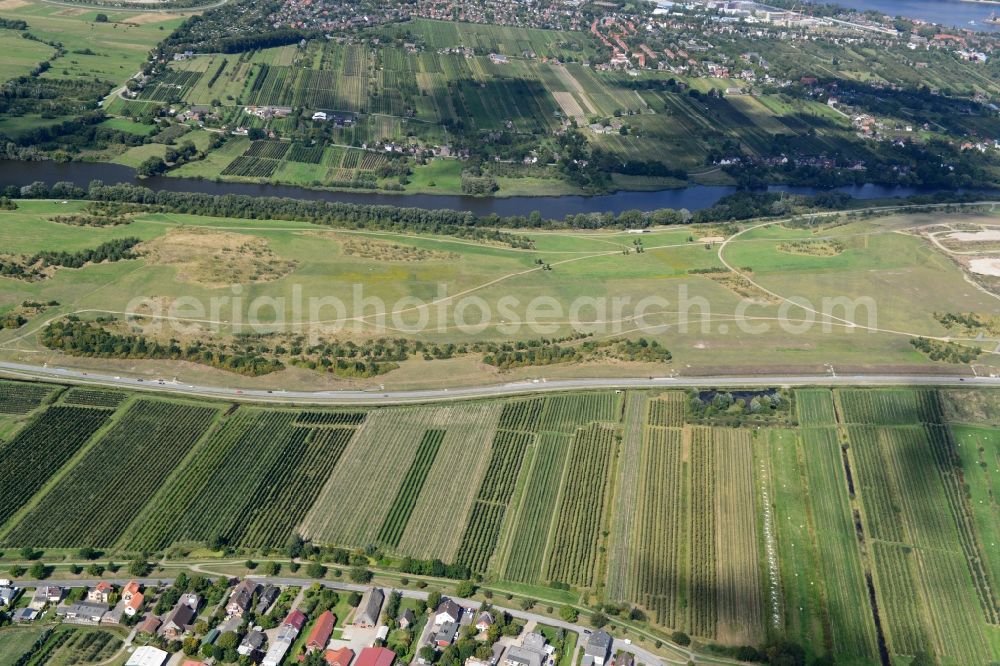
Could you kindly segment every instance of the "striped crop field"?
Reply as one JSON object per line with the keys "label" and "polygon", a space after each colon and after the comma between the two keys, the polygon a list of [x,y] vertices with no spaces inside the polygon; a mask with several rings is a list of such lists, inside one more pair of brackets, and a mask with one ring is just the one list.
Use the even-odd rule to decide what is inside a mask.
{"label": "striped crop field", "polygon": [[89,448],[81,460],[73,467],[45,494],[34,508],[3,539],[3,543],[16,546],[105,547],[113,545],[131,518],[154,495],[170,469],[194,447],[211,425],[219,410],[212,407],[147,399],[134,402],[108,432]]}
{"label": "striped crop field", "polygon": [[596,423],[576,432],[570,452],[569,466],[559,506],[557,524],[546,567],[548,580],[583,586],[591,585],[596,571],[597,557],[610,468],[615,454],[617,429]]}
{"label": "striped crop field", "polygon": [[[214,549],[255,560],[275,559],[295,535],[317,546],[348,549],[372,566],[390,569],[409,557],[450,575],[469,575],[491,590],[532,597],[542,607],[566,604],[603,609],[617,625],[622,617],[663,639],[684,631],[700,645],[759,646],[778,636],[801,647],[808,665],[827,656],[850,666],[904,663],[923,650],[944,666],[1000,663],[1000,508],[1000,390],[915,388],[811,388],[794,390],[794,408],[747,424],[699,411],[691,392],[652,390],[566,392],[401,406],[326,408],[168,398],[125,390],[1,381],[0,410],[7,428],[0,444],[0,543],[10,559],[29,546],[51,565],[81,547],[99,548],[110,561],[124,562],[145,551],[151,561]],[[364,67],[366,50],[340,48],[336,53]]]}
{"label": "striped crop field", "polygon": [[11,414],[15,415],[26,414],[39,406],[55,392],[55,388],[46,384],[33,384],[25,382],[0,381],[0,414]]}
{"label": "striped crop field", "polygon": [[538,437],[531,469],[527,472],[526,489],[516,520],[511,524],[512,542],[517,546],[512,548],[503,567],[503,577],[520,582],[535,582],[543,578],[545,556],[549,549],[558,499],[570,449],[571,436],[562,434],[546,433]]}
{"label": "striped crop field", "polygon": [[632,599],[630,570],[631,566],[629,551],[633,544],[639,494],[639,481],[641,469],[646,415],[647,411],[652,412],[652,404],[661,401],[657,400],[650,401],[646,394],[634,392],[627,394],[625,405],[622,450],[616,483],[617,491],[611,513],[617,518],[613,523],[608,554],[607,595],[610,600],[620,602]]}
{"label": "striped crop field", "polygon": [[804,426],[823,425],[833,425],[836,420],[832,392],[828,389],[800,389],[795,391],[795,397],[799,424]]}

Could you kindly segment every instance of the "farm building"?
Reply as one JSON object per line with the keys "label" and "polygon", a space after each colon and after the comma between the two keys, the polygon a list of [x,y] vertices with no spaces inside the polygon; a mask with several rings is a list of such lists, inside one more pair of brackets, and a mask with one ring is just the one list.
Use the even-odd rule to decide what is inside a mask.
{"label": "farm building", "polygon": [[396,659],[395,653],[386,648],[381,648],[367,647],[362,649],[354,666],[392,666]]}
{"label": "farm building", "polygon": [[155,635],[161,624],[160,619],[155,616],[151,615],[137,625],[136,630],[138,634],[142,634]]}
{"label": "farm building", "polygon": [[38,611],[29,607],[19,609],[19,610],[13,614],[12,619],[14,623],[25,623],[32,622],[38,615]]}
{"label": "farm building", "polygon": [[167,652],[151,646],[141,646],[135,650],[124,666],[161,666],[166,662],[169,655]]}
{"label": "farm building", "polygon": [[313,627],[307,640],[306,646],[307,652],[311,653],[324,648],[329,640],[336,623],[336,616],[328,610],[320,615]]}
{"label": "farm building", "polygon": [[384,592],[379,588],[373,588],[366,592],[361,601],[354,619],[354,624],[358,626],[367,627],[373,627],[377,624],[381,608],[384,601]]}
{"label": "farm building", "polygon": [[415,615],[411,609],[407,608],[402,612],[398,618],[399,627],[403,629],[409,629],[416,621]]}
{"label": "farm building", "polygon": [[343,647],[336,650],[327,650],[324,654],[324,658],[328,666],[349,666],[354,657],[354,652],[349,648]]}
{"label": "farm building", "polygon": [[104,603],[98,602],[85,601],[58,607],[56,611],[57,616],[63,617],[68,622],[83,624],[99,624],[103,616],[108,610],[108,605]]}

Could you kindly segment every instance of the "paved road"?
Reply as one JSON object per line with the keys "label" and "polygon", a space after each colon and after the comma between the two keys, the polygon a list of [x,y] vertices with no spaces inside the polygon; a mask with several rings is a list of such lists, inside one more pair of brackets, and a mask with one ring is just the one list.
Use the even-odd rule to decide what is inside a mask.
{"label": "paved road", "polygon": [[[708,658],[681,647],[665,643],[665,648],[677,656],[663,657],[638,646],[615,638],[612,651],[619,650],[633,654],[637,661],[646,666],[665,666],[693,662],[721,664],[737,664],[737,662],[715,657]],[[18,587],[27,588],[43,584],[55,584],[73,587],[92,587],[102,580],[121,587],[134,579],[144,586],[157,586],[173,583],[174,577],[167,577],[76,579],[71,581],[19,579],[14,582]],[[325,587],[338,590],[364,592],[371,586],[335,581],[285,577],[247,576],[263,584],[304,587],[318,582]],[[589,628],[527,611],[503,607],[493,603],[493,607],[505,611],[514,618],[546,624],[578,634],[578,644],[583,645],[591,631]],[[421,590],[398,589],[404,598],[427,600],[429,593]],[[455,602],[474,613],[482,605],[478,600],[452,598]]]}
{"label": "paved road", "polygon": [[328,404],[384,404],[502,396],[572,389],[677,388],[713,386],[725,388],[740,387],[801,386],[823,385],[828,386],[864,385],[869,386],[903,385],[972,386],[1000,386],[1000,377],[975,376],[971,374],[847,374],[748,376],[598,378],[550,380],[538,379],[490,385],[422,390],[377,390],[277,391],[194,385],[181,382],[90,373],[63,368],[41,367],[21,363],[0,362],[0,375],[16,378],[152,391],[196,397],[205,397],[254,402]]}

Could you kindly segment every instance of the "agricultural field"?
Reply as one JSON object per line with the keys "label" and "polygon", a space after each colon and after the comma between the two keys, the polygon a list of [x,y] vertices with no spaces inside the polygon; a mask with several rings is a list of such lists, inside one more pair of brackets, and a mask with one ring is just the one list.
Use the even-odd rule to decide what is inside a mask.
{"label": "agricultural field", "polygon": [[[174,63],[141,92],[138,100],[160,103],[176,101],[197,107],[212,106],[220,121],[246,128],[273,129],[296,143],[321,138],[327,148],[375,148],[374,156],[385,157],[381,147],[389,143],[430,148],[506,132],[517,142],[545,142],[571,118],[576,121],[586,142],[622,160],[660,161],[691,173],[702,173],[721,144],[739,136],[742,150],[750,156],[771,155],[776,135],[788,148],[822,155],[842,151],[859,160],[869,155],[863,144],[857,143],[849,118],[821,103],[773,91],[757,95],[691,96],[667,81],[679,80],[702,93],[723,91],[733,80],[683,77],[668,71],[645,71],[637,78],[620,71],[599,71],[583,64],[596,53],[596,42],[586,33],[415,19],[406,23],[402,42],[399,26],[388,26],[380,43],[314,40],[302,46],[282,46],[241,54],[202,54]],[[203,176],[288,183],[312,187],[397,189],[399,182],[368,167],[352,174],[350,161],[324,169],[330,157],[318,162],[235,160],[203,166]],[[581,191],[554,171],[530,171],[512,165],[498,174],[501,195],[529,191],[540,183],[546,193]],[[438,177],[449,161],[438,160],[416,165],[402,186],[406,191],[460,193],[460,179]],[[303,112],[301,117],[248,115],[243,109],[279,107]],[[628,132],[592,131],[587,125],[610,123],[612,118],[625,118]],[[309,120],[316,110],[337,116],[324,124]],[[660,176],[649,181],[660,188],[681,182]],[[494,61],[492,54],[506,56],[506,62]],[[176,175],[191,175],[190,168],[176,171]],[[722,183],[732,180],[715,170]]]}
{"label": "agricultural field", "polygon": [[[344,409],[184,401],[130,395],[128,391],[23,383],[57,400],[26,415],[27,425],[0,450],[8,474],[0,539],[7,547],[74,548],[93,545],[122,560],[137,551],[161,553],[175,545],[237,548],[249,555],[282,547],[294,533],[316,543],[359,549],[374,547],[390,560],[405,557],[461,564],[490,583],[516,585],[543,598],[553,587],[589,603],[612,603],[640,609],[652,631],[683,631],[701,642],[756,646],[775,635],[800,644],[811,659],[835,654],[839,664],[879,664],[879,640],[901,664],[918,651],[932,652],[946,666],[998,660],[997,462],[1000,442],[995,425],[973,418],[945,419],[957,399],[979,406],[1000,405],[1000,393],[990,390],[807,388],[791,392],[800,424],[724,427],[704,423],[686,391],[596,391],[407,406]],[[58,649],[103,649],[95,638],[67,636]]]}

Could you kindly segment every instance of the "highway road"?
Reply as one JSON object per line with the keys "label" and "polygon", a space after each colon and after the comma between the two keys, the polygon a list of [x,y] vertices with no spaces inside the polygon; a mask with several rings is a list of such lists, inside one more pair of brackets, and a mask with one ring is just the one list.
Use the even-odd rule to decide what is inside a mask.
{"label": "highway road", "polygon": [[45,367],[0,361],[0,376],[13,378],[131,389],[237,401],[302,404],[355,405],[390,404],[506,396],[573,389],[680,388],[712,386],[718,388],[793,386],[890,386],[894,385],[957,386],[1000,386],[1000,377],[953,374],[822,374],[818,375],[676,376],[620,378],[538,379],[487,385],[419,390],[347,390],[299,391],[250,389],[197,385],[165,379],[160,380],[94,373],[55,367]]}
{"label": "highway road", "polygon": [[[615,637],[612,650],[631,653],[639,663],[645,666],[662,666],[687,664],[693,662],[719,664],[737,664],[737,662],[723,658],[705,656],[673,644],[665,643],[664,650],[670,652],[671,658],[656,654],[630,642]],[[14,582],[20,588],[30,588],[42,584],[52,584],[70,587],[92,587],[102,580],[120,587],[135,579],[143,586],[160,586],[173,583],[174,576],[158,577],[135,578],[75,579],[71,581],[19,579]],[[503,607],[491,602],[494,608],[505,611],[512,617],[544,624],[578,634],[578,642],[582,647],[593,629],[580,625],[519,609]],[[342,591],[365,592],[370,586],[335,581],[276,576],[247,576],[262,584],[306,587],[317,582],[325,587]],[[480,608],[481,602],[477,600],[449,597],[468,611],[475,612]],[[421,590],[397,589],[403,597],[426,600],[429,593]],[[205,574],[209,578],[217,578],[211,574]]]}

